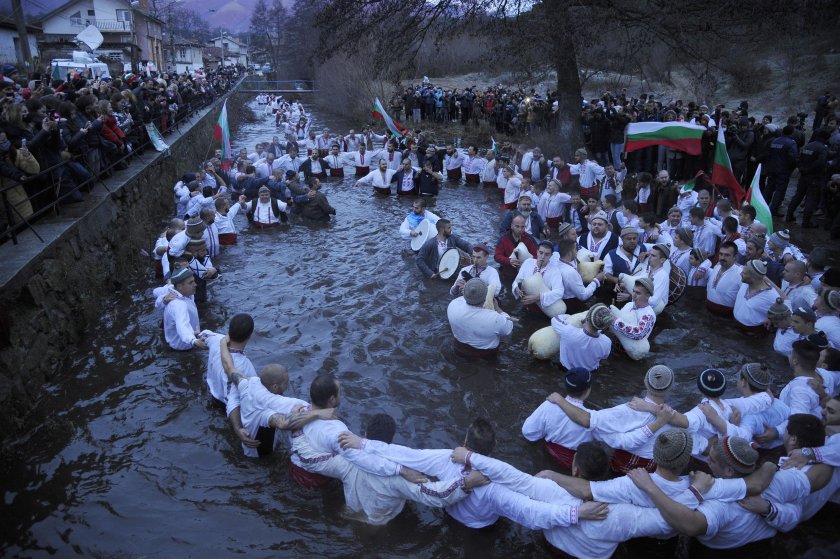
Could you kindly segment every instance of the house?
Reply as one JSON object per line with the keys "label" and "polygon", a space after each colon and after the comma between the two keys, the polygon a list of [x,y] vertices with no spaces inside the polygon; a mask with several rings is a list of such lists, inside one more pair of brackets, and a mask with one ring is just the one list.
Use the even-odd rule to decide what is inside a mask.
{"label": "house", "polygon": [[234,37],[224,33],[220,36],[215,38],[210,41],[212,47],[220,48],[223,53],[224,60],[223,64],[226,66],[240,64],[244,66],[248,66],[248,49],[247,45]]}
{"label": "house", "polygon": [[73,50],[79,49],[73,38],[88,26],[93,25],[103,34],[104,42],[95,52],[98,57],[121,63],[138,62],[145,68],[150,62],[159,68],[163,67],[162,21],[149,13],[147,0],[70,0],[41,18],[42,32],[38,41],[38,46],[44,60],[55,58],[68,58]]}
{"label": "house", "polygon": [[203,56],[204,47],[201,42],[183,38],[175,37],[171,46],[166,45],[167,57],[167,63],[166,68],[178,74],[189,73],[198,68],[202,68],[205,66]]}
{"label": "house", "polygon": [[[9,63],[17,66],[23,59],[21,51],[20,38],[14,22],[4,21],[0,21],[0,63]],[[27,25],[27,29],[29,48],[33,60],[37,60],[39,58],[36,37],[41,31],[39,27]],[[19,68],[20,72],[25,69]],[[34,61],[29,61],[30,65]]]}

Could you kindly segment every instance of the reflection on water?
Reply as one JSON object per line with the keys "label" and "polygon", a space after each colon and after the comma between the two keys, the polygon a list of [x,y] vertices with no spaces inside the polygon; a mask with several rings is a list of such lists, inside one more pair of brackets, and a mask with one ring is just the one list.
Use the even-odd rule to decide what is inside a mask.
{"label": "reflection on water", "polygon": [[[541,536],[503,521],[480,532],[463,528],[439,511],[410,507],[384,530],[357,525],[341,517],[342,495],[305,492],[288,481],[286,452],[258,461],[244,459],[221,411],[210,404],[203,379],[204,355],[166,350],[150,293],[155,281],[148,276],[125,281],[128,287],[103,306],[101,322],[93,327],[90,338],[69,360],[61,380],[47,389],[26,437],[4,452],[3,554],[7,556],[182,557],[264,556],[399,557],[529,556],[545,553]],[[540,446],[523,440],[519,430],[524,419],[560,383],[556,367],[529,359],[526,338],[548,322],[524,316],[496,362],[472,362],[454,355],[446,317],[449,283],[422,280],[396,231],[412,200],[374,197],[369,188],[354,188],[352,177],[324,184],[324,191],[339,214],[329,226],[295,224],[287,230],[241,231],[238,245],[226,248],[217,262],[225,277],[210,288],[214,301],[201,310],[202,327],[224,331],[226,322],[238,311],[253,314],[257,326],[247,352],[257,367],[273,361],[287,365],[292,376],[288,394],[308,400],[308,384],[319,371],[337,372],[345,390],[341,413],[349,427],[359,430],[365,418],[383,410],[398,419],[397,441],[419,447],[452,447],[462,441],[465,427],[474,416],[486,416],[496,425],[499,441],[498,456],[531,473],[550,466]],[[641,374],[653,363],[666,362],[679,373],[672,406],[685,410],[698,399],[694,380],[699,369],[713,365],[731,373],[746,360],[762,360],[770,353],[770,341],[746,341],[731,325],[706,315],[698,298],[688,295],[658,320],[650,358],[639,363],[614,355],[596,374],[591,404],[601,406],[617,404],[642,390]],[[494,241],[500,217],[498,193],[489,189],[450,185],[444,188],[433,211],[452,220],[455,232],[470,241]],[[270,139],[275,132],[270,120],[240,129],[234,147]],[[790,537],[787,546],[803,549],[810,537]],[[785,376],[785,360],[771,355],[768,360]]]}

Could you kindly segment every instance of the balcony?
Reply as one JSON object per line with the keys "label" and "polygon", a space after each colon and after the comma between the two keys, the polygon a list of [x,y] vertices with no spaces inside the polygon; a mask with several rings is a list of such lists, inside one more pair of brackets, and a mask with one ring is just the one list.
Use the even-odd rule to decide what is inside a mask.
{"label": "balcony", "polygon": [[117,32],[121,31],[130,32],[132,31],[132,22],[114,19],[82,18],[72,18],[70,23],[74,26],[81,27],[85,27],[92,25],[101,31],[110,32]]}

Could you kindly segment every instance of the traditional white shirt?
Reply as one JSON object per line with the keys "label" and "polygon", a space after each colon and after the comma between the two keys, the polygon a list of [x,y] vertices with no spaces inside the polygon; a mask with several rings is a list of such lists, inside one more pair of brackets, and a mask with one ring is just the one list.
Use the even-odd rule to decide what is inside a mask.
{"label": "traditional white shirt", "polygon": [[635,314],[636,324],[627,323],[620,317],[615,320],[612,325],[612,331],[616,334],[621,335],[634,340],[639,340],[647,338],[651,333],[656,321],[656,315],[653,309],[650,305],[638,309],[631,300],[622,308],[622,312],[629,307]]}
{"label": "traditional white shirt", "polygon": [[693,246],[695,248],[701,248],[705,250],[707,254],[714,255],[719,237],[719,230],[717,229],[711,224],[707,222],[700,226],[694,228]]}
{"label": "traditional white shirt", "polygon": [[[538,305],[543,309],[562,299],[564,295],[564,289],[562,276],[557,266],[551,262],[541,269],[537,269],[538,259],[531,258],[522,263],[512,285],[517,285],[527,277],[537,274],[541,275],[545,284],[549,291],[541,294]],[[519,295],[514,291],[514,297],[518,299]]]}
{"label": "traditional white shirt", "polygon": [[[233,410],[240,406],[240,398],[239,391],[234,388],[223,368],[220,353],[220,345],[223,335],[219,334],[212,334],[206,340],[208,347],[208,357],[206,373],[206,381],[210,392],[213,397],[226,405],[226,415],[230,415]],[[251,377],[256,376],[256,371],[250,360],[242,352],[232,351],[231,356],[235,367],[244,377]]]}
{"label": "traditional white shirt", "polygon": [[454,170],[462,167],[465,159],[465,155],[461,151],[456,149],[451,156],[449,153],[444,154],[444,169],[449,170]]}
{"label": "traditional white shirt", "polygon": [[377,168],[358,180],[359,184],[368,186],[372,186],[376,188],[388,189],[390,190],[391,179],[397,171],[390,169],[386,169],[384,173]]}
{"label": "traditional white shirt", "polygon": [[487,165],[487,161],[486,158],[476,155],[475,157],[469,157],[468,154],[465,158],[463,165],[465,173],[473,175],[481,175]]}
{"label": "traditional white shirt", "polygon": [[193,300],[185,297],[173,288],[169,291],[176,297],[170,302],[164,308],[164,329],[165,339],[172,349],[183,351],[192,349],[196,338],[196,333],[199,329],[199,320],[197,308]]}
{"label": "traditional white shirt", "polygon": [[176,205],[176,216],[183,218],[186,213],[188,204],[190,200],[190,190],[184,182],[179,180],[174,186],[173,188]]}
{"label": "traditional white shirt", "polygon": [[560,337],[559,361],[567,369],[581,367],[592,372],[598,369],[601,361],[609,356],[611,350],[612,342],[609,337],[602,333],[595,336],[588,334],[584,329],[570,325],[565,322],[569,315],[559,315],[551,319],[551,326]]}
{"label": "traditional white shirt", "polygon": [[[697,286],[706,287],[710,276],[710,271],[712,267],[712,263],[709,259],[705,259],[699,266],[692,266],[691,264],[686,276],[687,285],[692,286]],[[699,271],[699,278],[697,277]]]}
{"label": "traditional white shirt", "polygon": [[371,150],[364,153],[357,151],[350,152],[343,154],[345,164],[349,166],[362,167],[372,167],[374,163],[374,159],[378,161],[378,150]]}
{"label": "traditional white shirt", "polygon": [[[493,468],[489,458],[474,454],[475,461],[471,459],[472,465],[493,479],[491,484],[476,488],[464,499],[446,509],[451,516],[468,527],[481,528],[494,524],[500,516],[504,516],[530,529],[546,529],[559,526],[568,526],[577,522],[578,505],[545,503],[520,492],[519,479],[526,475],[529,480],[535,479],[513,468]],[[365,450],[440,479],[447,479],[461,475],[462,465],[450,462],[451,449],[417,450],[397,445],[387,445],[378,441],[366,441]]]}
{"label": "traditional white shirt", "polygon": [[496,168],[496,164],[495,160],[488,160],[487,161],[485,157],[485,163],[480,172],[482,182],[495,182],[497,174]]}
{"label": "traditional white shirt", "polygon": [[564,287],[564,293],[568,299],[572,298],[576,298],[582,301],[585,301],[591,298],[597,288],[600,284],[597,280],[593,280],[588,286],[584,286],[583,280],[574,263],[570,263],[558,258],[557,266],[562,278],[562,282]]}
{"label": "traditional white shirt", "polygon": [[220,254],[219,235],[219,229],[215,222],[208,224],[203,234],[203,238],[207,246],[208,250],[209,256],[214,257],[218,256]]}
{"label": "traditional white shirt", "polygon": [[[238,392],[240,403],[240,414],[243,426],[248,431],[250,438],[255,438],[260,427],[269,428],[269,421],[271,416],[276,414],[289,415],[296,406],[307,407],[307,403],[298,399],[272,393],[264,386],[260,378],[255,375],[245,379],[241,379],[237,387],[230,393]],[[253,457],[258,457],[257,449],[246,447],[243,443],[242,447],[246,456]],[[279,433],[275,433],[274,445],[276,448],[279,438]]]}
{"label": "traditional white shirt", "polygon": [[719,262],[711,271],[708,275],[707,290],[707,299],[712,302],[727,307],[734,307],[738,292],[742,284],[741,279],[742,266],[735,264],[723,272]]}
{"label": "traditional white shirt", "polygon": [[[628,257],[625,250],[617,247],[615,251],[616,258],[620,258],[626,262],[631,274],[639,263],[639,257],[642,250],[642,246],[637,246],[632,255],[632,257]],[[611,275],[614,275],[614,267],[615,265],[612,250],[604,255],[604,272]]]}
{"label": "traditional white shirt", "polygon": [[815,324],[816,330],[821,331],[826,334],[830,345],[832,347],[840,349],[840,317],[833,315],[826,315],[818,318]]}
{"label": "traditional white shirt", "polygon": [[[653,459],[653,449],[656,437],[651,436],[646,438],[630,436],[634,431],[638,430],[655,421],[655,416],[647,412],[633,410],[626,403],[621,405],[601,410],[594,410],[590,412],[590,429],[596,439],[604,442],[613,448],[620,448],[643,458]],[[657,432],[660,433],[671,428],[668,424]]]}
{"label": "traditional white shirt", "polygon": [[293,159],[288,153],[274,161],[277,165],[273,168],[281,167],[284,171],[291,171],[298,173],[301,164],[306,161],[307,157],[304,155],[299,155]]}
{"label": "traditional white shirt", "polygon": [[234,218],[242,207],[240,203],[235,203],[229,207],[227,215],[223,215],[216,211],[215,225],[217,226],[219,234],[237,233],[237,229],[235,225]]}
{"label": "traditional white shirt", "polygon": [[364,137],[357,135],[348,135],[343,138],[346,143],[348,152],[357,152],[359,148],[360,143],[364,141]]}
{"label": "traditional white shirt", "polygon": [[536,206],[539,215],[545,220],[549,218],[555,218],[562,217],[565,213],[566,206],[571,200],[571,196],[565,193],[559,192],[552,195],[546,189],[540,196]]}
{"label": "traditional white shirt", "polygon": [[604,260],[608,252],[606,249],[613,234],[611,231],[606,231],[604,236],[599,241],[594,237],[591,232],[587,233],[585,236],[578,238],[578,244],[583,247],[588,249],[596,255],[596,259]]}
{"label": "traditional white shirt", "polygon": [[508,179],[506,181],[503,177],[504,183],[504,203],[509,204],[517,202],[521,191],[521,177],[517,175],[513,175]]}
{"label": "traditional white shirt", "polygon": [[461,296],[451,301],[447,309],[447,317],[454,336],[459,341],[477,349],[490,349],[498,347],[501,336],[508,335],[512,332],[513,322],[507,314],[467,304],[466,300]]}
{"label": "traditional white shirt", "polygon": [[791,328],[787,328],[778,328],[774,337],[773,347],[774,351],[785,357],[789,357],[792,352],[792,344],[803,337]]}
{"label": "traditional white shirt", "polygon": [[831,371],[821,368],[817,368],[816,371],[822,378],[824,388],[827,394],[831,397],[836,397],[840,391],[840,371]]}
{"label": "traditional white shirt", "polygon": [[[399,232],[402,239],[407,240],[411,240],[412,238],[410,232],[414,230],[411,228],[409,220],[407,216],[403,221],[400,227]],[[424,215],[425,215],[424,219],[429,221],[433,225],[437,223],[440,218],[435,214],[428,210],[424,210]]]}
{"label": "traditional white shirt", "polygon": [[213,197],[205,197],[200,193],[195,196],[189,198],[186,209],[186,215],[193,217],[197,217],[203,208],[210,208],[214,207],[215,201]]}
{"label": "traditional white shirt", "polygon": [[748,285],[743,283],[737,293],[733,310],[734,318],[740,323],[747,326],[757,326],[763,324],[767,319],[767,312],[774,303],[778,297],[776,290],[768,286],[750,294]]}
{"label": "traditional white shirt", "polygon": [[375,162],[373,162],[371,166],[376,165],[377,167],[380,160],[385,160],[387,163],[387,169],[397,171],[401,169],[402,157],[402,153],[396,150],[390,152],[385,149],[377,152]]}
{"label": "traditional white shirt", "polygon": [[[522,432],[523,436],[530,441],[535,441],[543,439],[575,451],[581,443],[592,441],[593,437],[587,428],[581,426],[569,419],[560,407],[545,400],[523,423]],[[587,410],[583,402],[568,395],[565,399],[578,408]]]}
{"label": "traditional white shirt", "polygon": [[797,304],[805,306],[809,308],[813,307],[817,297],[815,290],[811,286],[809,282],[802,285],[791,286],[786,280],[783,280],[781,286],[782,291],[785,296],[785,301],[789,308],[793,309],[793,304]]}
{"label": "traditional white shirt", "polygon": [[255,171],[257,177],[264,178],[271,176],[273,171],[284,168],[280,160],[281,159],[274,159],[270,164],[267,159],[263,159],[254,164]]}
{"label": "traditional white shirt", "polygon": [[659,224],[660,230],[669,234],[672,239],[676,237],[677,233],[676,233],[679,228],[683,227],[682,221],[676,225],[672,225],[667,219]]}
{"label": "traditional white shirt", "polygon": [[[489,288],[494,290],[494,296],[499,296],[502,287],[500,277],[497,269],[488,264],[481,271],[478,276],[481,279],[487,284]],[[450,290],[450,295],[455,296],[462,295],[463,289],[458,287],[454,282]],[[472,264],[462,269],[474,276],[477,270],[476,265]]]}
{"label": "traditional white shirt", "polygon": [[591,188],[596,184],[594,182],[603,180],[605,176],[604,168],[599,165],[595,162],[590,160],[586,160],[582,163],[569,165],[568,167],[571,175],[575,175],[579,176],[579,181],[581,188]]}
{"label": "traditional white shirt", "polygon": [[692,228],[689,212],[692,207],[696,206],[698,198],[698,195],[696,191],[690,191],[687,195],[679,194],[676,205],[681,210],[682,214],[681,227]]}
{"label": "traditional white shirt", "polygon": [[[253,216],[254,221],[258,223],[268,225],[281,222],[279,218],[275,216],[272,207],[271,202],[262,202],[258,200],[247,201],[246,211],[250,211],[254,204],[257,203]],[[287,207],[286,203],[280,200],[277,200],[277,204],[281,212],[286,211]]]}
{"label": "traditional white shirt", "polygon": [[[808,385],[809,376],[799,376],[792,379],[782,390],[779,395],[779,400],[789,407],[790,415],[797,414],[810,414],[822,420],[822,411],[818,394]],[[782,422],[775,427],[778,434],[778,439],[782,439],[787,427],[787,417]]]}

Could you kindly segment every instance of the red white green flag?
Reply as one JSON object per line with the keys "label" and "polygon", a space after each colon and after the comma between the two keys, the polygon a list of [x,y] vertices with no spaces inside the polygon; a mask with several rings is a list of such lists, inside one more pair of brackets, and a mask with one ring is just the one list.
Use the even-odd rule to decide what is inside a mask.
{"label": "red white green flag", "polygon": [[726,147],[723,129],[719,126],[712,174],[712,183],[717,186],[727,188],[729,192],[730,196],[736,207],[740,205],[745,198],[746,194],[733,173],[732,167]]}
{"label": "red white green flag", "polygon": [[656,145],[661,145],[693,155],[699,155],[701,151],[701,140],[705,127],[677,121],[671,122],[647,122],[631,123],[627,126],[625,142],[625,151],[629,152]]}
{"label": "red white green flag", "polygon": [[372,114],[375,118],[379,118],[384,121],[388,129],[394,137],[401,138],[406,135],[406,130],[402,127],[388,115],[377,96],[374,104]]}
{"label": "red white green flag", "polygon": [[223,162],[228,162],[231,158],[231,153],[230,134],[225,100],[216,125],[214,129],[214,137],[221,143],[222,159]]}
{"label": "red white green flag", "polygon": [[759,164],[746,195],[748,202],[756,211],[756,220],[766,226],[769,235],[774,232],[772,214],[769,207],[760,190],[761,164]]}

